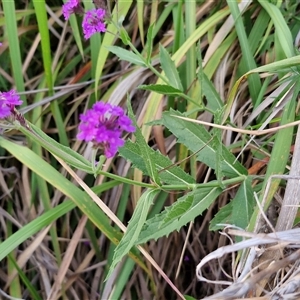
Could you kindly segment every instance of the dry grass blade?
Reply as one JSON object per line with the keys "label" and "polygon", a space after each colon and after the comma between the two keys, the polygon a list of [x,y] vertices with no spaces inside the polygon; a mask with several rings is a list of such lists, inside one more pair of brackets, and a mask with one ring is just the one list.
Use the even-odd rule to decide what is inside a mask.
{"label": "dry grass blade", "polygon": [[277,126],[273,128],[262,130],[249,130],[231,127],[212,123],[199,120],[194,120],[189,118],[173,115],[173,116],[190,122],[197,123],[203,125],[209,126],[220,129],[227,130],[244,134],[246,134],[258,136],[276,132],[282,129],[283,129],[295,126],[300,124],[300,120],[296,121],[280,126]]}
{"label": "dry grass blade", "polygon": [[[56,158],[61,164],[68,172],[79,184],[89,195],[102,210],[117,224],[120,229],[124,232],[126,231],[126,227],[117,217],[105,204],[104,202],[100,200],[96,194],[85,184],[69,166],[63,161],[59,158],[58,157]],[[149,254],[140,246],[137,246],[137,247],[145,257],[161,275],[177,294],[181,299],[185,299],[184,297],[174,284],[171,281],[168,277]]]}
{"label": "dry grass blade", "polygon": [[87,220],[88,220],[86,216],[82,216],[75,231],[69,244],[63,260],[58,271],[57,276],[55,280],[55,282],[47,298],[49,300],[58,298],[57,297],[57,295],[60,290],[64,288],[64,284],[65,276],[68,270],[80,238],[81,237],[85,227]]}
{"label": "dry grass blade", "polygon": [[[197,267],[197,276],[199,280],[212,283],[229,285],[230,286],[221,292],[204,299],[237,299],[237,297],[247,297],[248,293],[252,291],[260,281],[264,278],[270,278],[271,274],[279,272],[283,269],[300,259],[300,250],[293,251],[292,248],[298,248],[299,246],[300,228],[268,234],[255,234],[229,229],[228,233],[235,235],[238,235],[251,238],[235,244],[222,247],[211,253],[204,258]],[[259,246],[269,244],[275,244],[277,246],[272,246],[283,251],[283,249],[289,248],[291,253],[281,259],[273,257],[266,268],[260,265],[246,274],[242,273],[242,275],[233,282],[227,281],[216,281],[208,280],[202,276],[201,270],[205,264],[209,262],[210,260],[219,258],[229,253],[241,250],[253,249],[256,253],[256,259],[258,259],[259,252],[254,250]],[[281,285],[271,287],[271,291],[266,294],[267,297],[276,290],[276,294],[280,293]],[[293,275],[297,275],[298,270],[296,267],[296,271],[290,274],[289,278],[293,281]],[[293,290],[291,288],[287,289],[285,287],[285,292]],[[263,252],[268,250],[259,250]],[[259,296],[257,293],[253,296]],[[251,258],[254,262],[254,257]]]}

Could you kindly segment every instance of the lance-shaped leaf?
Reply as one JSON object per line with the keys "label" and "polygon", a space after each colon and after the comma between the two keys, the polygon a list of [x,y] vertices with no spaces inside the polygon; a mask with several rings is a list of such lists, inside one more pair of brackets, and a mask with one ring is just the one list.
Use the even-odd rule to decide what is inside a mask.
{"label": "lance-shaped leaf", "polygon": [[[176,117],[177,116],[183,117],[184,115],[176,111],[172,110],[169,112],[164,112],[161,124],[165,125],[178,139],[178,142],[183,144],[190,150],[196,153],[197,160],[201,161],[211,168],[215,170],[217,165],[217,149],[211,144],[212,138],[211,134],[206,130],[204,126],[187,121]],[[223,159],[220,163],[220,168],[222,173],[226,176],[231,178],[242,175],[247,175],[247,170],[238,162],[233,154],[228,151],[226,147],[222,144],[222,152],[221,154]]]}
{"label": "lance-shaped leaf", "polygon": [[143,59],[136,54],[132,52],[117,46],[110,46],[106,47],[109,51],[118,56],[120,60],[124,60],[129,62],[135,65],[140,65],[138,66],[146,67],[146,65]]}
{"label": "lance-shaped leaf", "polygon": [[159,53],[161,66],[171,86],[172,86],[181,91],[183,91],[183,89],[180,78],[179,77],[178,72],[175,65],[166,49],[160,44],[159,47]]}
{"label": "lance-shaped leaf", "polygon": [[[188,174],[179,167],[173,164],[173,162],[166,156],[162,155],[159,151],[155,151],[149,147],[149,151],[158,172],[159,171],[158,175],[161,181],[166,184],[177,185],[186,185],[188,186],[196,183],[193,177]],[[133,166],[137,168],[142,171],[144,175],[150,176],[146,167],[146,165],[137,142],[133,144],[131,141],[127,141],[123,148],[119,148],[119,154],[127,160],[131,161]]]}
{"label": "lance-shaped leaf", "polygon": [[193,221],[197,216],[201,215],[203,211],[207,209],[221,193],[222,189],[217,187],[211,188],[199,188],[195,190],[190,192],[177,200],[172,206],[168,207],[162,212],[154,217],[148,220],[143,227],[139,237],[137,241],[136,240],[136,245],[144,243],[152,239],[156,240],[161,237],[169,235],[172,231],[179,230],[189,222]]}
{"label": "lance-shaped leaf", "polygon": [[157,169],[154,162],[155,158],[151,149],[146,142],[140,129],[136,121],[129,100],[128,102],[128,114],[129,116],[132,120],[136,128],[135,137],[136,135],[136,145],[138,145],[140,152],[141,155],[143,159],[147,172],[153,181],[154,182],[158,185],[160,185],[160,181]]}
{"label": "lance-shaped leaf", "polygon": [[116,266],[121,260],[124,256],[128,254],[131,249],[135,244],[135,243],[138,238],[142,228],[146,220],[149,209],[152,204],[154,199],[160,190],[157,189],[153,190],[149,190],[145,191],[139,200],[135,209],[132,217],[129,223],[126,231],[123,237],[118,245],[115,250],[113,260],[108,273],[107,278],[109,277]]}
{"label": "lance-shaped leaf", "polygon": [[28,123],[27,126],[18,126],[17,130],[19,130],[28,137],[36,142],[41,146],[53,154],[59,157],[72,166],[85,171],[89,173],[93,173],[91,163],[87,160],[81,155],[75,151],[68,147],[64,146],[57,142],[46,134],[40,129],[33,124]]}

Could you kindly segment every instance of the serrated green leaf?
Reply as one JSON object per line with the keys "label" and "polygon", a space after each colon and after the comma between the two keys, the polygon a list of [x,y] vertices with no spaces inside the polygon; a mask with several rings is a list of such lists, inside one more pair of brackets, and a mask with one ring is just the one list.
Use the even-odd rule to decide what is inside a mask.
{"label": "serrated green leaf", "polygon": [[145,164],[147,172],[154,183],[158,184],[156,185],[161,185],[159,177],[158,172],[155,165],[155,158],[151,149],[146,142],[140,129],[137,123],[130,104],[130,101],[128,101],[128,114],[129,116],[132,120],[136,129],[135,135],[136,137],[136,144],[138,145],[140,152],[141,155]]}
{"label": "serrated green leaf", "polygon": [[[197,216],[201,215],[204,210],[206,210],[221,193],[223,189],[216,187],[212,188],[199,188],[187,194],[180,198],[171,206],[167,208],[162,212],[154,217],[146,221],[145,225],[144,225],[137,241],[136,240],[136,245],[144,243],[152,239],[156,240],[161,237],[169,235],[172,231],[179,230],[189,222],[193,221]],[[167,216],[170,220],[165,224],[164,221]],[[191,198],[193,198],[192,206],[190,204]],[[185,206],[188,210],[182,210]],[[174,216],[173,218],[169,218],[170,216]],[[185,201],[188,204],[184,204]]]}
{"label": "serrated green leaf", "polygon": [[127,229],[123,237],[118,245],[115,250],[113,260],[108,273],[107,278],[109,277],[116,266],[121,260],[124,256],[128,254],[130,250],[135,244],[135,243],[138,238],[144,224],[146,220],[148,212],[152,204],[154,199],[160,190],[157,189],[153,190],[149,190],[145,191],[139,200],[135,209],[132,217],[128,224]]}
{"label": "serrated green leaf", "polygon": [[146,65],[142,58],[140,57],[136,54],[132,52],[117,46],[109,46],[107,47],[106,47],[109,51],[118,56],[120,60],[124,60],[129,62],[135,65],[146,67]]}
{"label": "serrated green leaf", "polygon": [[232,224],[232,202],[230,202],[219,210],[218,212],[210,222],[209,230],[212,231],[214,231],[219,230],[224,228],[224,225],[220,225],[223,224]]}
{"label": "serrated green leaf", "polygon": [[[166,184],[176,185],[180,185],[184,184],[188,186],[196,183],[193,177],[183,171],[180,167],[173,165],[172,161],[166,156],[162,155],[159,151],[155,151],[149,147],[149,151],[150,151],[157,170],[162,172],[158,174],[161,181]],[[119,154],[127,160],[128,160],[132,163],[133,167],[135,167],[142,171],[144,175],[151,176],[148,173],[145,163],[141,154],[140,149],[137,143],[132,143],[131,141],[127,141],[123,147],[119,149]]]}
{"label": "serrated green leaf", "polygon": [[[212,230],[218,230],[224,227],[224,224],[228,224],[237,226],[241,228],[246,228],[249,223],[254,209],[255,203],[253,196],[253,190],[251,184],[251,178],[248,178],[242,182],[233,200],[229,203],[220,209],[219,211],[211,221],[209,229]],[[223,225],[217,225],[222,223]]]}
{"label": "serrated green leaf", "polygon": [[145,47],[147,55],[146,61],[148,62],[146,63],[150,63],[151,59],[151,57],[153,46],[154,30],[155,23],[152,23],[148,29],[147,35],[147,39]]}
{"label": "serrated green leaf", "polygon": [[147,90],[159,93],[160,94],[177,96],[181,96],[183,94],[180,90],[173,87],[169,85],[164,85],[157,84],[153,85],[140,85],[138,88],[145,90]]}
{"label": "serrated green leaf", "polygon": [[[175,117],[176,116],[185,116],[177,111],[171,110],[171,111],[163,113],[162,123],[178,138],[178,142],[184,144],[190,151],[196,152],[201,149],[196,155],[197,159],[210,167],[215,170],[216,168],[216,149],[212,146],[211,141],[212,137],[210,133],[206,130],[204,126],[183,120]],[[223,159],[221,162],[220,166],[222,173],[230,178],[242,175],[247,175],[247,170],[236,160],[234,155],[228,151],[228,149],[222,144],[222,155]]]}
{"label": "serrated green leaf", "polygon": [[183,90],[182,84],[177,70],[175,65],[166,49],[160,44],[159,47],[159,53],[161,66],[170,84],[170,85],[179,90],[182,92]]}
{"label": "serrated green leaf", "polygon": [[242,182],[233,200],[232,201],[232,224],[244,229],[248,226],[254,209],[255,203],[253,196],[253,190],[251,184],[251,178],[248,178]]}
{"label": "serrated green leaf", "polygon": [[185,201],[176,202],[170,207],[166,208],[167,213],[163,221],[161,226],[165,225],[167,223],[173,221],[171,220],[177,219],[190,209],[193,203],[194,197],[194,195],[188,195],[185,200]]}

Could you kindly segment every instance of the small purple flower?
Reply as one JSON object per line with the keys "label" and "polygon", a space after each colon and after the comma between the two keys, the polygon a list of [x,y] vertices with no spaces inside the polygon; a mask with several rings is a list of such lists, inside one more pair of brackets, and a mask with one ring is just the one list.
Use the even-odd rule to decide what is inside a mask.
{"label": "small purple flower", "polygon": [[65,18],[65,20],[67,20],[69,19],[71,14],[74,13],[83,13],[83,9],[81,5],[80,4],[79,0],[69,0],[69,1],[64,4],[63,3],[62,10],[63,14]]}
{"label": "small purple flower", "polygon": [[87,142],[93,142],[95,147],[99,147],[103,150],[106,157],[108,158],[112,157],[117,153],[118,149],[124,145],[124,141],[121,137],[123,131],[134,132],[135,128],[132,124],[130,118],[125,115],[124,111],[121,107],[110,105],[112,104],[101,102],[96,102],[91,109],[87,110],[85,114],[81,114],[80,117],[79,132],[77,135],[77,139],[86,141]]}
{"label": "small purple flower", "polygon": [[104,19],[106,14],[106,10],[101,8],[97,8],[99,9],[94,9],[87,11],[84,17],[83,24],[82,22],[83,31],[85,39],[89,39],[92,35],[98,32],[105,32],[106,30],[106,26],[104,22]]}
{"label": "small purple flower", "polygon": [[13,113],[14,113],[14,109],[16,105],[21,105],[23,102],[15,90],[11,90],[8,92],[0,92],[0,119],[2,119],[8,117]]}

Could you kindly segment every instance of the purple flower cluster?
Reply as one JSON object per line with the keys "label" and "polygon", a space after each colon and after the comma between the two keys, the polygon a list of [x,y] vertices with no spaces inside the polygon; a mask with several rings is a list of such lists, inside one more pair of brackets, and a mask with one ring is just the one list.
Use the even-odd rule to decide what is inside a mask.
{"label": "purple flower cluster", "polygon": [[121,137],[123,131],[130,132],[134,132],[135,128],[132,124],[130,118],[125,115],[124,111],[121,107],[102,102],[96,102],[91,109],[87,110],[85,114],[81,114],[80,117],[79,132],[76,139],[87,141],[85,142],[93,142],[95,147],[102,149],[107,158],[113,157],[117,152],[119,147],[124,146],[124,141]]}
{"label": "purple flower cluster", "polygon": [[69,0],[69,1],[65,3],[62,7],[62,11],[65,18],[65,20],[67,20],[69,19],[71,14],[74,13],[83,13],[83,9],[78,0]]}
{"label": "purple flower cluster", "polygon": [[[86,12],[83,21],[82,26],[85,39],[89,39],[92,35],[98,32],[105,32],[106,30],[106,26],[104,22],[105,22],[106,10],[101,8],[97,8],[99,9],[93,9]],[[62,11],[64,16],[67,21],[72,13],[84,14],[84,11],[79,1],[80,0],[68,0],[62,7]]]}
{"label": "purple flower cluster", "polygon": [[4,118],[8,117],[14,113],[15,106],[20,105],[23,103],[19,96],[15,90],[11,90],[7,92],[0,92],[0,119],[4,119]]}
{"label": "purple flower cluster", "polygon": [[86,12],[82,25],[85,39],[89,39],[94,33],[99,32],[105,32],[106,28],[104,22],[104,18],[106,14],[106,10],[100,8],[98,9],[91,10]]}

